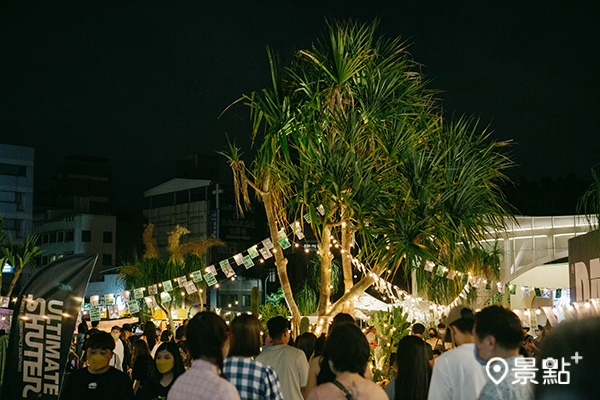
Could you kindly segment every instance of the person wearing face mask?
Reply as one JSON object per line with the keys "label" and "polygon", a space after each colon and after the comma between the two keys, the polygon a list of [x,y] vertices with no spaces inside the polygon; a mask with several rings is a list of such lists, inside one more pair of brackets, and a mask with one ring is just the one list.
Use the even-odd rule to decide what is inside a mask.
{"label": "person wearing face mask", "polygon": [[113,357],[110,362],[110,366],[114,367],[123,372],[124,349],[124,345],[120,339],[121,331],[121,327],[117,326],[112,326],[110,335],[113,339],[115,343],[115,349],[114,347]]}
{"label": "person wearing face mask", "polygon": [[463,305],[459,305],[450,310],[447,320],[448,328],[456,348],[445,352],[439,356],[434,366],[427,400],[453,400],[476,399],[486,382],[485,368],[476,361],[474,355],[474,337],[472,331],[475,320],[475,315],[473,310]]}
{"label": "person wearing face mask", "polygon": [[110,360],[112,359],[115,346],[115,342],[111,335],[105,332],[98,332],[87,339],[86,343],[87,367],[73,371],[70,375],[61,393],[61,400],[101,400],[110,399],[133,400],[134,396],[131,381],[126,374],[109,365]]}
{"label": "person wearing face mask", "polygon": [[191,367],[176,380],[169,393],[168,400],[240,400],[239,394],[234,385],[228,381],[223,373],[223,359],[229,353],[230,330],[224,320],[216,314],[211,312],[199,312],[189,322],[186,329],[186,336],[193,361]]}
{"label": "person wearing face mask", "polygon": [[178,377],[183,374],[185,370],[181,356],[177,345],[173,342],[164,342],[158,348],[155,357],[154,366],[150,374],[150,377],[142,387],[138,400],[153,400],[166,399],[169,392]]}
{"label": "person wearing face mask", "polygon": [[523,340],[523,331],[519,317],[509,309],[496,305],[485,308],[477,313],[475,324],[475,357],[480,364],[485,366],[492,360],[487,369],[490,376],[477,399],[482,400],[533,400],[533,384],[529,381],[522,382],[518,375],[518,371],[522,369],[521,363],[524,359],[518,353]]}

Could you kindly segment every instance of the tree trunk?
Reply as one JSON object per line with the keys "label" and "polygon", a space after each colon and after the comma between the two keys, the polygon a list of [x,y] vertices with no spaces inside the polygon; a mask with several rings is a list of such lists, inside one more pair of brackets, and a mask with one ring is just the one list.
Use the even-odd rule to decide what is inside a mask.
{"label": "tree trunk", "polygon": [[[354,284],[353,279],[351,248],[352,240],[352,232],[348,223],[343,223],[341,230],[342,235],[341,238],[341,242],[342,266],[344,282],[344,294],[350,291]],[[354,316],[354,302],[344,303],[341,311]]]}
{"label": "tree trunk", "polygon": [[278,242],[278,231],[276,221],[276,215],[272,198],[269,192],[261,192],[261,197],[264,205],[269,227],[270,236],[274,246],[274,252],[275,264],[277,268],[278,275],[286,303],[292,315],[293,328],[296,335],[299,331],[301,315],[293,297],[293,293],[287,272],[287,264],[288,260],[284,257],[282,249]]}
{"label": "tree trunk", "polygon": [[321,257],[320,280],[320,286],[319,301],[317,309],[317,314],[320,316],[327,314],[331,293],[331,261],[333,256],[330,250],[331,230],[330,225],[324,225],[319,246],[319,250]]}
{"label": "tree trunk", "polygon": [[18,280],[23,269],[22,267],[18,268],[19,269],[15,268],[14,271],[14,275],[9,287],[9,289],[6,295],[6,297],[10,297]]}

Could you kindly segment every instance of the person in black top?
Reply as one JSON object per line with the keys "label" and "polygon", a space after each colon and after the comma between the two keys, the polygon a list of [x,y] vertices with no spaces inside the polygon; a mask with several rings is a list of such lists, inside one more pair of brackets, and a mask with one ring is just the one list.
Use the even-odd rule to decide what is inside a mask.
{"label": "person in black top", "polygon": [[154,365],[149,378],[143,385],[136,398],[139,400],[150,400],[167,399],[167,395],[173,384],[178,377],[186,371],[177,345],[173,342],[164,342],[157,349]]}
{"label": "person in black top", "polygon": [[126,374],[108,365],[113,355],[115,343],[111,335],[105,332],[98,332],[88,338],[86,342],[87,368],[76,370],[71,373],[61,393],[61,400],[101,400],[108,399],[133,400],[134,398],[131,381]]}

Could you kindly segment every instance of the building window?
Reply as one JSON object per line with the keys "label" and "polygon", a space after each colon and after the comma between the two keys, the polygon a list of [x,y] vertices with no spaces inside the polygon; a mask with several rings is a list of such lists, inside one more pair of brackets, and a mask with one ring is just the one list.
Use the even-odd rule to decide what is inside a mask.
{"label": "building window", "polygon": [[89,230],[82,230],[81,233],[81,241],[84,242],[91,242],[91,236],[92,232]]}
{"label": "building window", "polygon": [[62,231],[58,231],[57,234],[57,242],[62,243],[64,240],[64,232]]}
{"label": "building window", "polygon": [[46,244],[49,243],[49,235],[48,233],[44,233],[43,235],[42,233],[42,244]]}
{"label": "building window", "polygon": [[46,256],[42,256],[42,260],[41,263],[42,265],[46,265],[48,262],[48,257]]}
{"label": "building window", "polygon": [[50,232],[49,235],[49,243],[56,243],[57,239],[57,232]]}
{"label": "building window", "polygon": [[74,240],[74,230],[66,230],[65,233],[65,242],[73,242]]}
{"label": "building window", "polygon": [[218,307],[225,308],[234,307],[237,305],[234,303],[238,300],[237,295],[233,294],[219,294],[218,299]]}
{"label": "building window", "polygon": [[18,176],[25,177],[26,175],[26,170],[27,172],[26,166],[16,165],[10,164],[0,163],[0,175]]}
{"label": "building window", "polygon": [[103,234],[103,243],[112,243],[112,232],[108,231],[104,231]]}
{"label": "building window", "polygon": [[102,262],[103,266],[108,266],[112,265],[112,254],[103,254],[102,258]]}
{"label": "building window", "polygon": [[244,307],[250,307],[251,305],[251,295],[243,295],[242,302],[242,303]]}
{"label": "building window", "polygon": [[22,193],[18,192],[16,192],[15,195],[15,199],[16,207],[17,211],[22,211],[24,210],[23,205],[23,198]]}

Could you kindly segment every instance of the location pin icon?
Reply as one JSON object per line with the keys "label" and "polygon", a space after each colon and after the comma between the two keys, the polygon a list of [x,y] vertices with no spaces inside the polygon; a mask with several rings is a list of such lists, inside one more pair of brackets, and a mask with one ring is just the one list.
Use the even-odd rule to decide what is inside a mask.
{"label": "location pin icon", "polygon": [[486,368],[486,372],[490,379],[497,385],[507,376],[509,369],[508,363],[502,358],[498,357],[494,357],[487,362]]}

